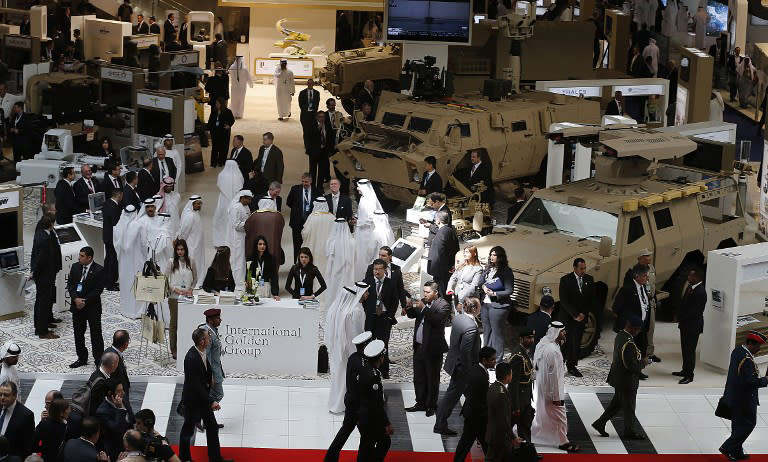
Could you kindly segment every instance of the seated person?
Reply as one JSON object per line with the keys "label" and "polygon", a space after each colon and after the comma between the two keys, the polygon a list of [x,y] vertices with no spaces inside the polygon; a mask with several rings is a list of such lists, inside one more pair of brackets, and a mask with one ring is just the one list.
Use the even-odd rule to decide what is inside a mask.
{"label": "seated person", "polygon": [[275,300],[279,300],[279,277],[273,257],[269,251],[267,242],[265,236],[257,236],[256,243],[253,254],[251,258],[251,265],[250,267],[251,277],[255,277],[258,273],[257,281],[257,285],[270,284],[270,290],[272,295]]}
{"label": "seated person", "polygon": [[220,291],[235,291],[235,283],[232,272],[230,262],[230,249],[226,246],[217,247],[216,253],[210,267],[208,269],[201,288],[207,292],[212,292],[218,295]]}

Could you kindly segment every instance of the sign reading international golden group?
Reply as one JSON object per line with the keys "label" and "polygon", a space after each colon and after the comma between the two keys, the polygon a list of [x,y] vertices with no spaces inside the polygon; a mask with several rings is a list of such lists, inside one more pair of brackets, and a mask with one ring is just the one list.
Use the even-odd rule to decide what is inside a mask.
{"label": "sign reading international golden group", "polygon": [[222,351],[222,363],[225,373],[240,373],[265,375],[310,376],[317,374],[318,333],[320,310],[316,308],[303,308],[296,300],[288,299],[277,301],[270,299],[263,299],[261,304],[253,306],[233,305],[188,304],[180,303],[179,308],[177,336],[177,369],[182,372],[184,357],[192,344],[191,335],[194,329],[206,321],[203,312],[209,308],[216,307],[221,309],[221,325],[217,328]]}

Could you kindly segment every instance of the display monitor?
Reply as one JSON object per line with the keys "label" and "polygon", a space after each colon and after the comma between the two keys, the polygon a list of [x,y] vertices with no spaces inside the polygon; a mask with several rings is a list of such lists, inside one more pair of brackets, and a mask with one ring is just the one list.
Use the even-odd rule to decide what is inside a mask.
{"label": "display monitor", "polygon": [[13,248],[11,249],[6,249],[0,250],[0,269],[5,270],[12,270],[20,268],[19,248]]}
{"label": "display monitor", "polygon": [[0,229],[3,229],[0,233],[0,248],[4,249],[16,247],[20,245],[18,230],[19,221],[19,214],[17,210],[9,211],[6,208],[0,215]]}
{"label": "display monitor", "polygon": [[147,135],[155,137],[162,137],[166,134],[171,132],[171,124],[172,114],[169,112],[143,108],[139,107],[137,115],[137,133],[143,135]]}
{"label": "display monitor", "polygon": [[385,4],[385,36],[384,41],[407,42],[463,44],[469,45],[471,41],[471,27],[473,20],[471,0],[445,0],[441,1],[423,0],[388,0]]}
{"label": "display monitor", "polygon": [[706,9],[708,16],[708,20],[706,30],[706,35],[711,36],[720,36],[722,32],[727,31],[728,19],[728,5],[715,0],[708,0],[707,3]]}
{"label": "display monitor", "polygon": [[101,85],[101,103],[109,106],[113,106],[125,108],[133,108],[132,87],[131,83],[111,81],[102,78]]}
{"label": "display monitor", "polygon": [[104,206],[105,200],[105,192],[98,192],[94,193],[88,195],[89,210],[92,212],[98,212],[102,210]]}
{"label": "display monitor", "polygon": [[63,226],[58,226],[54,228],[60,244],[62,245],[75,242],[82,241],[84,240],[80,235],[76,228],[72,225],[65,225]]}

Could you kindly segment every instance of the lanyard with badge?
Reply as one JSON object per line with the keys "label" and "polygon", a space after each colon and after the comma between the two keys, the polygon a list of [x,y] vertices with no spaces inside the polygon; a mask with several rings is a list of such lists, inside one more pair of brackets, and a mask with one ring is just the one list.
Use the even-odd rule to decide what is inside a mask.
{"label": "lanyard with badge", "polygon": [[262,262],[257,262],[259,270],[259,286],[264,286],[264,261],[260,261]]}
{"label": "lanyard with badge", "polygon": [[88,272],[88,267],[83,267],[83,272],[80,280],[76,287],[76,292],[78,293],[82,293],[83,291],[83,282]]}
{"label": "lanyard with badge", "polygon": [[305,291],[304,284],[306,277],[306,273],[304,273],[300,268],[299,270],[300,289],[299,290],[300,296],[304,296],[305,295]]}

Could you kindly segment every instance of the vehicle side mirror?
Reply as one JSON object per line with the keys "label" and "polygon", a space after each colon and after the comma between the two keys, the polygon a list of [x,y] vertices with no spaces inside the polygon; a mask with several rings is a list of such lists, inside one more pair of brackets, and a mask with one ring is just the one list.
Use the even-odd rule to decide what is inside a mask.
{"label": "vehicle side mirror", "polygon": [[599,252],[600,257],[608,257],[611,255],[612,251],[613,242],[611,238],[607,236],[603,236],[600,241]]}

